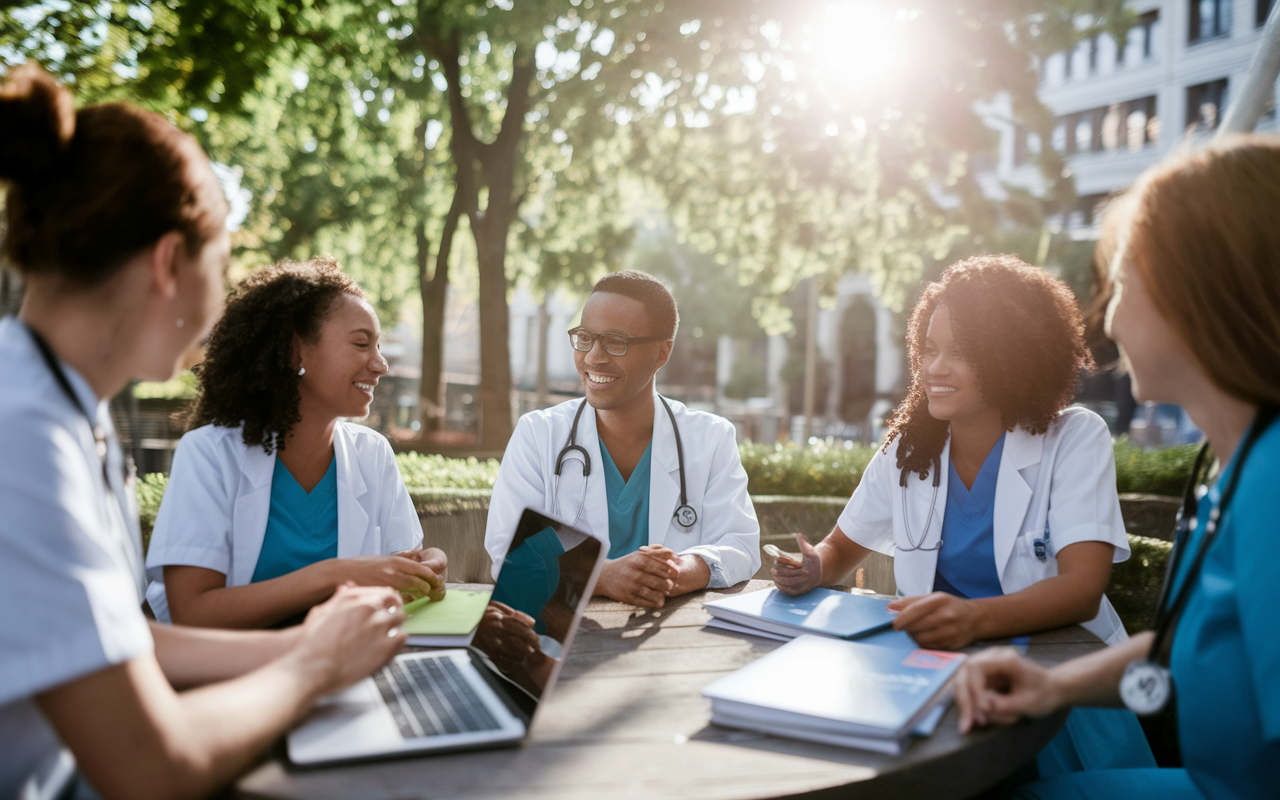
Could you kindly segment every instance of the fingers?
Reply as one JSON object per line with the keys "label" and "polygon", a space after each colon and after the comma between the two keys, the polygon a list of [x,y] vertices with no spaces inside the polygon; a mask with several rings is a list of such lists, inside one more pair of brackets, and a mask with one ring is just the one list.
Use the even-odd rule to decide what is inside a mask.
{"label": "fingers", "polygon": [[[903,604],[893,622],[894,630],[905,630],[909,632],[914,632],[918,630],[927,630],[929,626],[922,624],[937,608],[941,601],[938,595],[943,593],[935,593],[924,596],[902,598]],[[894,610],[891,603],[890,608]]]}
{"label": "fingers", "polygon": [[912,605],[925,596],[909,596],[907,597],[900,597],[895,599],[888,604],[887,609],[894,611],[901,611]]}

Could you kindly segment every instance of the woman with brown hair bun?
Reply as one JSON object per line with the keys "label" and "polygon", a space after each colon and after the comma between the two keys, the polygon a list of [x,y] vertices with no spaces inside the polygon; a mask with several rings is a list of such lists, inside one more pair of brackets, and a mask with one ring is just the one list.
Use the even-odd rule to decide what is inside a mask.
{"label": "woman with brown hair bun", "polygon": [[1173,713],[1184,769],[1113,770],[1066,775],[1023,787],[1017,796],[1031,798],[1275,798],[1280,782],[1280,645],[1275,618],[1280,602],[1280,490],[1280,245],[1280,138],[1238,137],[1197,152],[1184,153],[1148,170],[1106,215],[1098,262],[1112,288],[1106,327],[1127,362],[1136,400],[1181,404],[1207,437],[1201,460],[1211,451],[1222,467],[1206,479],[1198,465],[1188,484],[1155,629],[1099,652],[1046,670],[1003,648],[973,657],[956,679],[961,730],[1047,714],[1063,706],[1125,704],[1139,713]]}
{"label": "woman with brown hair bun", "polygon": [[321,696],[339,690],[382,666],[403,644],[399,595],[387,588],[345,588],[291,631],[238,634],[149,624],[142,612],[143,570],[133,488],[112,430],[106,402],[133,379],[164,380],[172,376],[187,350],[203,338],[221,313],[223,278],[229,256],[225,201],[205,155],[193,139],[159,116],[121,103],[75,108],[70,94],[36,66],[16,68],[0,86],[0,180],[6,181],[7,257],[24,275],[25,295],[19,317],[0,322],[0,608],[0,796],[81,797],[90,787],[106,799],[207,795],[242,771]]}
{"label": "woman with brown hair bun", "polygon": [[149,602],[159,619],[210,627],[246,628],[276,625],[306,612],[345,583],[390,586],[408,599],[424,596],[442,599],[447,559],[439,549],[421,549],[423,531],[387,439],[372,429],[345,420],[365,417],[387,363],[380,353],[380,324],[359,286],[329,257],[283,263],[254,272],[233,292],[221,321],[214,328],[197,372],[201,385],[191,430],[180,440],[147,555]]}

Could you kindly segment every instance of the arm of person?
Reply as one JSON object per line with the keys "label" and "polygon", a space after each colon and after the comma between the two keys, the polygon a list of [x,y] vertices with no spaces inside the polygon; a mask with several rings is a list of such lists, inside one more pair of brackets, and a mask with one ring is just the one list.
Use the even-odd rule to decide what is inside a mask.
{"label": "arm of person", "polygon": [[785,557],[774,560],[770,570],[770,575],[778,589],[786,594],[797,595],[803,594],[816,587],[840,583],[873,551],[853,541],[845,535],[838,523],[829,534],[816,545],[810,545],[801,533],[795,533],[799,552],[799,558]]}
{"label": "arm of person", "polygon": [[888,607],[899,612],[893,623],[895,629],[907,631],[920,646],[928,648],[954,650],[980,640],[1004,638],[1086,622],[1096,616],[1110,575],[1114,547],[1106,542],[1084,541],[1063,548],[1057,555],[1059,574],[1037,582],[1020,591],[1005,596],[968,600],[943,592],[896,599]]}
{"label": "arm of person", "polygon": [[231,631],[173,625],[151,622],[150,629],[154,642],[155,657],[170,684],[180,690],[235,678],[257,669],[282,656],[299,643],[302,628],[298,626],[278,631]]}
{"label": "arm of person", "polygon": [[243,770],[322,695],[342,689],[386,663],[403,644],[405,637],[398,627],[405,617],[397,595],[384,589],[348,588],[310,614],[294,646],[281,656],[239,678],[178,694],[171,688],[161,663],[180,664],[186,661],[160,651],[189,646],[192,640],[182,634],[157,640],[157,653],[143,655],[57,686],[36,695],[40,710],[72,753],[86,778],[104,799],[205,796]]}
{"label": "arm of person", "polygon": [[383,586],[391,588],[410,598],[439,593],[443,588],[443,580],[426,563],[397,555],[364,555],[338,559],[327,559],[279,577],[241,586],[227,587],[224,573],[196,566],[168,565],[163,568],[170,616],[176,624],[204,627],[247,629],[265,627],[293,617],[326,600],[341,584],[349,582],[364,586]]}
{"label": "arm of person", "polygon": [[1045,668],[1019,655],[1011,648],[995,648],[971,657],[960,668],[954,682],[955,698],[959,713],[959,730],[963,735],[976,727],[1013,724],[1023,717],[1042,717],[1064,706],[1085,705],[1118,705],[1118,687],[1125,668],[1131,661],[1148,657],[1154,634],[1146,631],[1123,642],[1050,668]]}
{"label": "arm of person", "polygon": [[[679,551],[677,573],[670,596],[707,588],[726,588],[750,579],[761,565],[759,523],[748,492],[748,477],[742,464],[733,425],[712,416],[708,434],[715,437],[705,487],[702,493],[697,544]],[[705,417],[699,420],[699,426],[705,425]]]}
{"label": "arm of person", "polygon": [[[541,466],[540,440],[532,416],[526,413],[518,422],[504,453],[495,482],[486,520],[484,545],[492,563],[491,573],[495,581],[510,546],[522,513],[526,507],[543,510],[547,515],[554,512],[546,506],[545,484]],[[565,464],[567,470],[580,470],[581,462],[569,459]]]}

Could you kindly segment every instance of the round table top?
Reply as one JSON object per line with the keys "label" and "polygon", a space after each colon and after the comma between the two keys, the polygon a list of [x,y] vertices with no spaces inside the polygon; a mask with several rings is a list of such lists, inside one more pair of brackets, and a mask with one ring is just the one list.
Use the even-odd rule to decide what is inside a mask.
{"label": "round table top", "polygon": [[[959,736],[954,705],[931,737],[914,740],[902,756],[894,756],[733,730],[710,724],[710,703],[699,694],[704,686],[780,646],[783,642],[704,627],[710,617],[702,608],[702,600],[768,587],[767,581],[753,581],[729,589],[701,592],[670,600],[663,609],[645,610],[599,598],[592,600],[555,688],[540,709],[521,747],[427,756],[306,770],[286,766],[278,751],[236,783],[236,795],[243,797],[405,799],[410,798],[619,797],[720,799],[821,796],[838,791],[840,798],[963,798],[994,785],[1031,758],[1060,728],[1066,711],[1013,726]],[[1103,647],[1099,639],[1078,626],[1033,636],[1026,655],[1049,666]]]}

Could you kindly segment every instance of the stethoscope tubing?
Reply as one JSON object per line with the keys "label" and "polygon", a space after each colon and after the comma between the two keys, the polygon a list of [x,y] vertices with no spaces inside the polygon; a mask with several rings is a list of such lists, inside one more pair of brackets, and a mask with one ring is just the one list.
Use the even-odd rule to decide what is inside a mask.
{"label": "stethoscope tubing", "polygon": [[904,547],[900,546],[896,549],[901,552],[908,552],[919,551],[926,552],[940,550],[942,546],[941,537],[935,546],[929,547],[923,546],[928,537],[935,511],[940,487],[941,460],[940,456],[935,456],[933,462],[932,495],[923,533],[918,542],[912,534],[907,497],[907,489],[910,472],[904,467],[900,472],[900,487],[904,533],[906,537],[908,546]]}
{"label": "stethoscope tubing", "polygon": [[[588,403],[584,397],[575,413],[566,445],[557,454],[553,478],[553,514],[560,517],[559,484],[564,462],[568,460],[580,460],[583,465],[583,486],[577,511],[570,526],[576,526],[584,510],[587,485],[591,471],[590,455],[585,448],[575,442],[580,419]],[[682,438],[673,411],[665,397],[658,396],[672,424],[677,450],[680,491],[680,502],[673,515],[680,526],[690,529],[697,521],[696,511],[688,504],[683,453]],[[580,453],[581,459],[570,458],[573,453]]]}

